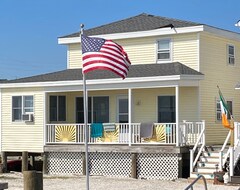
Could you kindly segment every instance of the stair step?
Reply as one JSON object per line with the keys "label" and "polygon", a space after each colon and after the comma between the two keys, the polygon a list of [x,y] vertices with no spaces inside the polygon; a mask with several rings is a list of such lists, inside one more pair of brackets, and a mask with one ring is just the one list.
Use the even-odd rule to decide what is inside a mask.
{"label": "stair step", "polygon": [[218,168],[219,164],[218,162],[198,162],[197,167],[205,167]]}
{"label": "stair step", "polygon": [[219,170],[216,170],[216,168],[206,167],[197,167],[199,168],[195,168],[195,172],[202,173],[211,173],[211,174]]}
{"label": "stair step", "polygon": [[219,157],[202,157],[202,156],[199,158],[200,162],[210,162],[219,163]]}
{"label": "stair step", "polygon": [[196,178],[200,175],[202,175],[206,178],[204,179],[214,179],[214,174],[212,173],[203,173],[194,172],[190,173],[190,178]]}
{"label": "stair step", "polygon": [[205,157],[219,157],[219,152],[204,152],[201,154]]}

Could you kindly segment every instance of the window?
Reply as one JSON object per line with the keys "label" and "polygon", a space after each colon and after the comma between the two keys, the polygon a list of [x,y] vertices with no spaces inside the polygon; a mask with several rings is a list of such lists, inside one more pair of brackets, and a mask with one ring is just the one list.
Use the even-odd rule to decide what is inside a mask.
{"label": "window", "polygon": [[228,47],[228,64],[233,65],[235,64],[235,52],[234,47],[235,46],[231,45],[226,46]]}
{"label": "window", "polygon": [[50,121],[66,121],[66,97],[64,96],[50,96]]}
{"label": "window", "polygon": [[32,113],[34,112],[33,101],[33,96],[13,96],[12,99],[12,121],[21,121],[23,120],[23,116],[21,115],[26,114]]}
{"label": "window", "polygon": [[174,123],[176,121],[175,100],[175,96],[158,96],[158,122],[161,123]]}
{"label": "window", "polygon": [[[221,121],[222,120],[221,113],[220,100],[217,100],[216,107],[216,117],[217,121]],[[232,105],[232,101],[226,101],[228,108],[231,113],[232,114],[233,114]],[[230,115],[228,112],[228,119],[230,119]]]}
{"label": "window", "polygon": [[163,40],[159,40],[157,43],[157,60],[161,62],[162,61],[171,61],[171,40],[169,39],[161,39]]}
{"label": "window", "polygon": [[[91,122],[98,123],[105,123],[109,122],[109,97],[101,96],[103,97],[88,97],[88,123],[93,123]],[[77,97],[76,102],[76,122],[79,123],[84,123],[84,106],[83,97]]]}
{"label": "window", "polygon": [[118,100],[118,122],[121,123],[128,123],[128,98],[122,97],[121,96]]}

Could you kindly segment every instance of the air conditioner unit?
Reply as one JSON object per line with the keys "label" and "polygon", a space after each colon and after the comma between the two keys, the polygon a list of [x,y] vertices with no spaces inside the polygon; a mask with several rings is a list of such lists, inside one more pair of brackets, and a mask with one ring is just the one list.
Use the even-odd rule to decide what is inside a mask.
{"label": "air conditioner unit", "polygon": [[32,122],[34,118],[33,115],[34,114],[23,114],[22,117],[23,121],[30,122]]}

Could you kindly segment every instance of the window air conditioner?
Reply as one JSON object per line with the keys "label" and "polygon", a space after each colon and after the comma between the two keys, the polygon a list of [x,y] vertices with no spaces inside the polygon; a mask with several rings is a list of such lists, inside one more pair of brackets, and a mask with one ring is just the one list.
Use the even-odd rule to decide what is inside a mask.
{"label": "window air conditioner", "polygon": [[23,114],[22,117],[23,121],[30,122],[34,121],[33,120],[33,114]]}

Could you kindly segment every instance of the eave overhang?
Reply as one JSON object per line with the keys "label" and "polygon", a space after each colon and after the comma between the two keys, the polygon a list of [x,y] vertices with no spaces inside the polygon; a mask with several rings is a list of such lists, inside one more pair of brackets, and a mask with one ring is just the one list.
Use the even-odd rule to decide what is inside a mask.
{"label": "eave overhang", "polygon": [[[205,75],[174,75],[170,76],[147,77],[127,78],[123,80],[119,78],[112,79],[92,80],[86,80],[87,90],[111,90],[126,89],[133,88],[131,89],[142,88],[158,88],[162,87],[185,86],[199,86],[199,81],[203,79]],[[10,83],[0,84],[0,89],[25,88],[43,88],[43,91],[47,92],[66,91],[83,91],[83,80],[74,80],[72,81],[63,81],[41,82],[15,83]]]}

